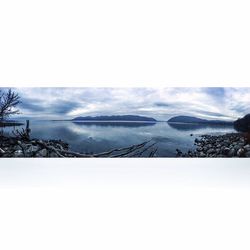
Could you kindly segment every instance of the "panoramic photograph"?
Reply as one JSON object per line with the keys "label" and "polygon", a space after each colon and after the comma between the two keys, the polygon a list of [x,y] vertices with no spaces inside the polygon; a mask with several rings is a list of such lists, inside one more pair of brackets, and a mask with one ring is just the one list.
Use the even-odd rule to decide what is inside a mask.
{"label": "panoramic photograph", "polygon": [[10,158],[15,157],[46,157],[50,158],[57,157],[77,157],[81,158],[100,157],[174,157],[178,158],[185,157],[216,157],[220,158],[229,157],[250,157],[250,88],[183,88],[72,88],[34,88],[7,88],[0,88],[0,157]]}

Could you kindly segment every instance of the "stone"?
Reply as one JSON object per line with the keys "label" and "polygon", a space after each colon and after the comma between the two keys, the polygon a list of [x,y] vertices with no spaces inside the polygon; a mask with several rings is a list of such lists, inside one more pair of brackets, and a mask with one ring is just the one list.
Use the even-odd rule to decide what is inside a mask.
{"label": "stone", "polygon": [[203,152],[202,152],[198,155],[201,157],[206,157],[206,154]]}
{"label": "stone", "polygon": [[230,150],[228,147],[226,147],[222,149],[222,153],[225,155],[229,155],[228,154]]}
{"label": "stone", "polygon": [[58,156],[55,152],[51,152],[50,155],[50,157],[57,158]]}
{"label": "stone", "polygon": [[39,146],[35,146],[33,145],[29,147],[26,151],[27,153],[31,153],[35,152],[39,150]]}
{"label": "stone", "polygon": [[237,152],[237,156],[239,157],[243,157],[245,152],[246,151],[242,148],[240,148]]}
{"label": "stone", "polygon": [[208,149],[208,147],[206,146],[205,147],[204,145],[203,150],[205,153]]}
{"label": "stone", "polygon": [[245,157],[250,157],[250,151],[249,151],[245,153]]}
{"label": "stone", "polygon": [[203,151],[202,150],[202,147],[197,147],[196,151],[199,152]]}
{"label": "stone", "polygon": [[235,156],[235,149],[233,148],[228,152],[228,156],[231,157]]}
{"label": "stone", "polygon": [[22,150],[18,150],[14,152],[14,157],[23,157],[24,156]]}
{"label": "stone", "polygon": [[243,147],[246,151],[250,151],[250,144],[248,144]]}
{"label": "stone", "polygon": [[47,155],[47,149],[43,149],[41,150],[36,153],[36,157],[46,157]]}
{"label": "stone", "polygon": [[237,153],[240,148],[241,150],[241,147],[237,145],[233,147],[235,148],[234,149]]}
{"label": "stone", "polygon": [[216,151],[212,148],[208,150],[207,153],[208,154],[212,154],[216,152]]}
{"label": "stone", "polygon": [[226,156],[222,154],[218,154],[217,157],[220,158],[224,158]]}
{"label": "stone", "polygon": [[245,143],[241,143],[243,142],[239,143],[238,142],[238,146],[242,148],[243,146],[244,148]]}
{"label": "stone", "polygon": [[15,146],[14,150],[15,148],[15,151],[21,150],[22,152],[22,147],[20,145],[16,145],[18,146]]}
{"label": "stone", "polygon": [[5,149],[4,151],[1,147],[0,150],[0,155],[4,154],[5,153]]}

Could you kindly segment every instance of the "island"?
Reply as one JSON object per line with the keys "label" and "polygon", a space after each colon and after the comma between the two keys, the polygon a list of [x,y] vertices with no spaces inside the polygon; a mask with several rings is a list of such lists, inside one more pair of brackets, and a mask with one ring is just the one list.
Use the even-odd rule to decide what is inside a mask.
{"label": "island", "polygon": [[215,120],[211,120],[203,119],[195,117],[189,116],[177,116],[170,118],[168,121],[168,123],[184,123],[201,124],[206,124],[223,125],[233,125],[233,121]]}
{"label": "island", "polygon": [[76,122],[79,121],[79,122],[86,121],[95,122],[93,121],[99,122],[97,121],[106,122],[104,121],[111,122],[109,121],[116,122],[153,122],[157,122],[157,120],[153,118],[149,117],[134,115],[113,115],[109,116],[93,116],[95,117],[89,116],[81,117],[77,117],[71,120]]}

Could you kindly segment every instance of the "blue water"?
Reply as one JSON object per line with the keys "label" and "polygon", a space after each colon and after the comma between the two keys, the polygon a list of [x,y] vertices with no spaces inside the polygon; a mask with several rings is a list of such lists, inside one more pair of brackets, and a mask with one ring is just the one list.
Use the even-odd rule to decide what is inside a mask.
{"label": "blue water", "polygon": [[[155,156],[162,157],[172,157],[176,155],[176,147],[186,153],[190,149],[194,149],[194,141],[197,136],[204,134],[209,134],[235,132],[232,126],[221,126],[215,125],[211,126],[190,124],[169,124],[165,122],[149,123],[122,122],[106,123],[105,122],[89,123],[74,123],[70,121],[40,121],[30,120],[31,136],[32,138],[45,139],[60,139],[68,143],[69,143],[70,149],[82,153],[97,153],[109,150],[115,148],[125,147],[134,144],[138,144],[150,139],[157,143],[158,150]],[[4,132],[10,134],[14,127],[4,128]],[[17,129],[23,128],[19,126],[15,128]],[[193,133],[193,137],[189,135]]]}

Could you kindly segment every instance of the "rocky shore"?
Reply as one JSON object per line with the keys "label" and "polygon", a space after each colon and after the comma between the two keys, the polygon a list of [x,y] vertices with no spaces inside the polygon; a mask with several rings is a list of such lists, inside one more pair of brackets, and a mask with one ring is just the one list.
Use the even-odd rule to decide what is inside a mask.
{"label": "rocky shore", "polygon": [[151,142],[151,140],[138,144],[132,145],[128,147],[120,148],[116,148],[105,152],[94,154],[89,154],[71,151],[68,144],[61,140],[46,140],[30,139],[27,137],[23,136],[25,134],[19,133],[21,136],[19,137],[9,137],[0,135],[0,157],[4,157],[8,158],[13,157],[33,157],[37,158],[44,157],[50,158],[59,157],[77,157],[81,158],[96,157],[154,157],[157,150],[156,143]]}
{"label": "rocky shore", "polygon": [[61,150],[66,151],[68,150],[68,144],[60,140],[23,140],[19,138],[1,136],[0,141],[0,157],[60,157],[60,152]]}
{"label": "rocky shore", "polygon": [[250,157],[250,145],[248,140],[246,136],[242,133],[230,133],[222,135],[203,135],[195,139],[195,143],[196,149],[194,150],[190,150],[187,152],[183,152],[176,148],[177,153],[176,156],[179,157],[209,157],[207,158],[214,157],[230,157],[228,158],[235,157]]}

